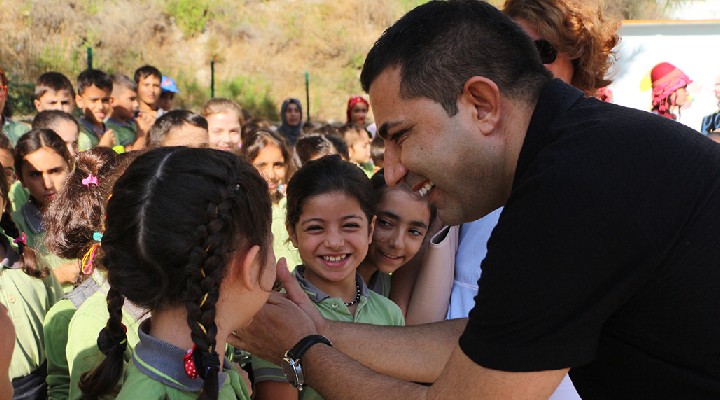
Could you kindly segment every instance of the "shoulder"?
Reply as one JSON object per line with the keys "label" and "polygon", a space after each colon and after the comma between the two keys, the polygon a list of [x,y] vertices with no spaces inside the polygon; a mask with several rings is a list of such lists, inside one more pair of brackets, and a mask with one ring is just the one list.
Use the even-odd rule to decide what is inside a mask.
{"label": "shoulder", "polygon": [[167,400],[193,399],[197,398],[197,393],[183,392],[179,390],[163,384],[151,378],[138,369],[132,362],[128,366],[124,382],[121,390],[116,399],[121,400],[154,399],[169,399]]}

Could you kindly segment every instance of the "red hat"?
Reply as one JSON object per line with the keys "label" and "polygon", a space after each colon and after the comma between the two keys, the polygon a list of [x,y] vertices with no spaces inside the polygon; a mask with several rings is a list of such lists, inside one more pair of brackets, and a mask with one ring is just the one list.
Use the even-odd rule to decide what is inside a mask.
{"label": "red hat", "polygon": [[653,108],[657,108],[661,113],[665,113],[668,109],[670,105],[668,100],[671,94],[677,90],[693,82],[684,72],[668,62],[663,62],[656,65],[651,71],[652,91],[653,96],[652,101]]}
{"label": "red hat", "polygon": [[368,110],[370,106],[369,103],[366,99],[361,96],[352,96],[348,101],[348,105],[346,111],[346,123],[350,125],[351,119],[351,113],[353,108],[356,104],[361,103],[365,104],[368,108]]}

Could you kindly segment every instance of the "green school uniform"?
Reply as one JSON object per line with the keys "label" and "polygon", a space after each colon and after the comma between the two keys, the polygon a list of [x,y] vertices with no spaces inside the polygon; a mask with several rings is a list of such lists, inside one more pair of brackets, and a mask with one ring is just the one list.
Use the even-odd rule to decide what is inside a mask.
{"label": "green school uniform", "polygon": [[[332,321],[362,323],[378,325],[389,325],[400,326],[405,325],[404,317],[399,307],[390,300],[368,289],[359,273],[356,278],[361,285],[361,297],[354,314],[350,312],[343,299],[330,297],[300,275],[305,266],[300,265],[293,273],[305,292],[315,304],[321,315],[326,319]],[[253,357],[252,364],[255,382],[270,381],[287,382],[280,367],[265,360]],[[322,398],[317,392],[310,387],[306,387],[299,394],[299,400],[317,400]]]}
{"label": "green school uniform", "polygon": [[[183,360],[186,351],[171,344],[148,335],[151,320],[147,320],[141,324],[138,334],[140,341],[133,353],[132,361],[128,366],[123,387],[117,397],[118,400],[158,399],[179,400],[196,400],[203,384],[202,379],[191,379],[185,374]],[[218,379],[219,387],[219,400],[250,400],[250,395],[248,390],[237,371],[233,369],[229,360],[225,359],[223,372],[219,373]]]}
{"label": "green school uniform", "polygon": [[77,309],[86,300],[99,290],[100,286],[104,283],[104,279],[99,271],[95,270],[91,276],[67,295],[64,299],[57,302],[47,313],[44,324],[44,339],[47,356],[47,375],[46,379],[48,396],[48,400],[65,400],[69,398],[70,384],[70,376],[66,352],[69,324]]}
{"label": "green school uniform", "polygon": [[4,246],[6,253],[6,258],[0,261],[0,302],[8,309],[8,313],[14,325],[16,334],[16,341],[10,364],[9,375],[11,379],[24,377],[37,370],[45,361],[45,353],[43,337],[43,321],[47,311],[56,300],[57,289],[50,278],[38,279],[26,274],[22,269],[20,257],[12,240],[0,230],[0,246]]}
{"label": "green school uniform", "polygon": [[30,196],[29,191],[23,187],[21,181],[16,181],[10,186],[8,195],[12,206],[12,210],[17,210],[24,204],[29,200]]}
{"label": "green school uniform", "polygon": [[387,273],[376,271],[371,277],[368,283],[368,287],[375,292],[385,297],[389,297],[389,294],[391,286],[391,274]]}
{"label": "green school uniform", "polygon": [[[19,231],[25,233],[27,245],[36,251],[37,257],[37,261],[41,267],[45,267],[52,270],[63,264],[71,262],[77,263],[77,260],[67,259],[62,258],[50,252],[47,248],[44,242],[45,238],[45,229],[43,225],[41,212],[32,201],[28,201],[12,213],[12,218],[16,225]],[[71,283],[66,283],[62,285],[62,292],[68,293],[73,287]],[[62,293],[59,293],[56,298],[62,298]],[[56,280],[54,274],[50,274],[51,278]]]}
{"label": "green school uniform", "polygon": [[2,126],[2,132],[9,138],[11,143],[13,147],[15,147],[20,137],[31,129],[31,127],[25,123],[14,121],[8,118],[0,117],[0,118],[4,119]]}
{"label": "green school uniform", "polygon": [[[104,359],[104,355],[99,350],[96,343],[99,333],[106,325],[109,318],[106,301],[109,286],[105,281],[100,289],[83,302],[72,317],[68,329],[68,336],[66,348],[66,355],[70,377],[70,399],[80,399],[83,395],[78,387],[79,380],[82,374],[93,369]],[[122,311],[122,322],[127,328],[127,342],[128,346],[125,353],[125,362],[130,361],[131,352],[139,340],[137,333],[138,326],[143,319],[147,317],[147,312],[129,302],[125,301]],[[141,396],[137,398],[145,398]]]}
{"label": "green school uniform", "polygon": [[280,259],[281,257],[285,257],[290,271],[294,270],[296,266],[302,263],[298,250],[294,246],[289,240],[289,236],[286,227],[286,207],[287,201],[285,196],[277,204],[273,204],[272,209],[272,221],[271,230],[274,237],[273,248],[276,259]]}
{"label": "green school uniform", "polygon": [[79,118],[80,127],[78,139],[78,147],[79,151],[85,151],[98,146],[102,135],[107,129],[104,123],[102,128],[97,127],[84,118]]}
{"label": "green school uniform", "polygon": [[106,121],[106,128],[113,130],[115,142],[115,145],[119,145],[125,147],[131,145],[135,142],[137,134],[137,126],[133,120],[129,120],[124,122],[118,121],[112,118],[108,118]]}

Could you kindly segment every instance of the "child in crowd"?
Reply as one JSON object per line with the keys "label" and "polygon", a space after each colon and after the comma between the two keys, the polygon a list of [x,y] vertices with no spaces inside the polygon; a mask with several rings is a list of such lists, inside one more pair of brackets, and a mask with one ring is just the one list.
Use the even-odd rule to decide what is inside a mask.
{"label": "child in crowd", "polygon": [[339,136],[339,132],[338,135],[329,134],[325,136],[334,146],[338,154],[343,160],[348,161],[350,160],[349,152],[348,147],[343,139]]}
{"label": "child in crowd", "polygon": [[[46,389],[45,380],[46,373],[42,323],[47,311],[61,294],[60,290],[55,281],[49,278],[49,271],[36,265],[36,260],[31,250],[21,244],[17,244],[6,232],[0,230],[0,304],[4,305],[2,314],[9,317],[15,327],[15,333],[11,336],[3,336],[9,332],[3,331],[2,341],[10,340],[14,343],[9,352],[2,352],[4,379],[10,378],[17,398],[25,398],[30,399],[45,398]],[[4,179],[0,179],[0,208],[5,209],[8,201],[8,187]],[[8,320],[1,323],[8,324]]]}
{"label": "child in crowd", "polygon": [[69,291],[78,277],[79,271],[76,260],[63,259],[49,252],[44,243],[46,232],[42,217],[43,213],[54,199],[62,188],[66,177],[73,168],[74,162],[67,149],[65,142],[54,132],[48,129],[33,129],[21,137],[15,150],[15,167],[20,181],[30,194],[28,201],[19,205],[12,214],[12,218],[22,234],[27,245],[37,252],[39,267],[52,269],[53,275],[62,286],[65,292]]}
{"label": "child in crowd", "polygon": [[150,129],[148,146],[153,147],[181,146],[194,147],[207,147],[208,143],[208,124],[206,119],[199,115],[187,110],[175,110],[166,113],[156,120],[154,124]]}
{"label": "child in crowd", "polygon": [[127,347],[131,327],[123,326],[121,308],[126,300],[151,311],[152,316],[139,326],[139,342],[135,348],[118,399],[202,398],[207,399],[249,399],[248,391],[229,361],[220,356],[231,333],[248,325],[257,311],[265,304],[275,279],[275,265],[270,240],[271,205],[265,182],[253,168],[233,154],[216,150],[175,147],[154,149],[138,157],[117,182],[107,206],[106,230],[101,241],[110,287],[107,296],[107,307],[110,318],[96,341],[106,357],[96,369],[82,378],[81,387],[86,397],[95,398],[111,392],[123,375],[123,356]]}
{"label": "child in crowd", "polygon": [[63,139],[72,158],[77,155],[78,151],[79,130],[80,128],[78,123],[72,115],[64,111],[58,110],[46,110],[38,113],[32,122],[32,129],[51,129]]}
{"label": "child in crowd", "polygon": [[386,297],[389,296],[391,283],[390,274],[410,261],[419,251],[427,234],[433,216],[430,205],[426,198],[418,199],[406,185],[387,187],[383,171],[378,171],[371,180],[377,201],[375,208],[375,226],[372,243],[369,248],[368,255],[357,269],[370,289]]}
{"label": "child in crowd", "polygon": [[[61,257],[81,260],[79,285],[53,306],[46,315],[44,327],[48,374],[47,380],[49,399],[79,398],[81,394],[77,387],[81,374],[93,368],[99,361],[100,352],[95,345],[95,340],[107,317],[105,298],[107,288],[102,289],[106,281],[100,260],[102,250],[99,246],[104,224],[106,202],[117,179],[137,153],[118,154],[110,148],[99,147],[81,153],[73,171],[68,177],[63,188],[45,213],[45,221],[47,228],[47,247]],[[71,320],[73,328],[70,334]],[[137,320],[130,317],[130,321]]]}
{"label": "child in crowd", "polygon": [[202,116],[206,118],[208,123],[209,142],[209,146],[216,149],[228,151],[236,150],[240,148],[242,126],[244,122],[242,109],[238,104],[231,100],[223,98],[215,98],[208,101],[204,106],[202,112]]}
{"label": "child in crowd", "polygon": [[111,79],[105,72],[94,69],[89,69],[80,73],[78,77],[78,92],[76,96],[76,101],[77,107],[81,110],[83,115],[80,119],[80,131],[78,141],[78,147],[81,152],[97,146],[110,147],[114,146],[114,135],[112,130],[108,130],[104,122],[111,112],[110,101],[113,89],[113,84]]}
{"label": "child in crowd", "polygon": [[384,157],[385,147],[384,140],[379,136],[375,136],[371,142],[371,157],[374,167],[374,173],[376,173],[383,168],[384,162]]}
{"label": "child in crowd", "polygon": [[348,101],[346,112],[346,126],[359,128],[365,130],[366,124],[366,120],[370,105],[368,101],[361,96],[352,96]]}
{"label": "child in crowd", "polygon": [[36,79],[34,104],[38,113],[48,110],[57,110],[72,114],[74,107],[75,92],[71,82],[63,73],[51,71],[42,74]]}
{"label": "child in crowd", "polygon": [[338,152],[334,145],[325,135],[317,133],[311,133],[307,134],[303,134],[298,140],[294,149],[294,155],[295,163],[298,168],[305,164],[306,162],[317,159],[326,155],[338,154]]}
{"label": "child in crowd", "polygon": [[153,122],[163,114],[163,110],[159,108],[159,100],[161,92],[161,86],[162,74],[158,69],[150,65],[144,65],[137,69],[134,74],[134,79],[137,85],[138,103],[138,109],[141,114],[148,114],[150,118]]}
{"label": "child in crowd", "polygon": [[286,215],[286,205],[285,190],[287,179],[293,173],[289,156],[289,152],[283,140],[275,134],[265,131],[259,130],[248,135],[243,141],[240,153],[241,157],[254,166],[267,182],[271,199],[273,204],[272,211],[272,232],[274,236],[273,246],[275,255],[279,258],[285,257],[291,270],[301,261],[298,252],[290,243],[285,223]]}
{"label": "child in crowd", "polygon": [[[373,236],[373,192],[369,180],[356,166],[342,160],[337,156],[326,156],[306,164],[291,178],[288,187],[288,207],[286,225],[293,244],[299,249],[303,264],[296,268],[294,274],[303,289],[314,302],[321,314],[328,320],[387,325],[404,325],[404,320],[401,311],[392,301],[368,289],[357,268],[366,256]],[[254,357],[252,363],[255,376],[255,396],[256,400],[271,399],[316,399],[321,397],[311,388],[307,387],[300,392],[286,381],[280,367]]]}
{"label": "child in crowd", "polygon": [[116,146],[123,146],[125,150],[138,150],[145,147],[148,132],[154,121],[150,115],[146,114],[134,116],[138,108],[137,93],[137,84],[127,76],[120,74],[115,74],[111,76],[113,83],[113,89],[110,101],[112,108],[112,114],[106,121],[107,127],[113,130]]}
{"label": "child in crowd", "polygon": [[162,76],[161,85],[161,91],[160,96],[158,102],[158,108],[163,110],[164,112],[173,111],[173,104],[176,93],[180,93],[175,82],[172,78],[166,76]]}
{"label": "child in crowd", "polygon": [[19,138],[30,129],[29,125],[21,122],[15,121],[10,118],[11,112],[8,103],[7,105],[8,93],[8,79],[3,68],[0,66],[0,126],[4,134],[10,139],[10,140],[14,147]]}
{"label": "child in crowd", "polygon": [[371,177],[373,172],[373,167],[371,161],[371,140],[367,132],[362,128],[351,126],[341,128],[341,133],[344,141],[347,146],[349,155],[349,160],[362,168],[369,177]]}

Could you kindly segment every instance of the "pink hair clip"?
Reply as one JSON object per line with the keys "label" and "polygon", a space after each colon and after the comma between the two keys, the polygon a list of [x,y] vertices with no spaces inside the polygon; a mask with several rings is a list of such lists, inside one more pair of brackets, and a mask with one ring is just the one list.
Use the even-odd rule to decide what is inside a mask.
{"label": "pink hair clip", "polygon": [[27,238],[25,233],[23,232],[22,232],[19,237],[16,238],[12,241],[16,244],[23,243],[21,244],[27,245]]}
{"label": "pink hair clip", "polygon": [[98,182],[97,177],[91,174],[89,174],[86,178],[82,179],[82,184],[87,187],[91,186],[92,185],[97,186],[98,184]]}

